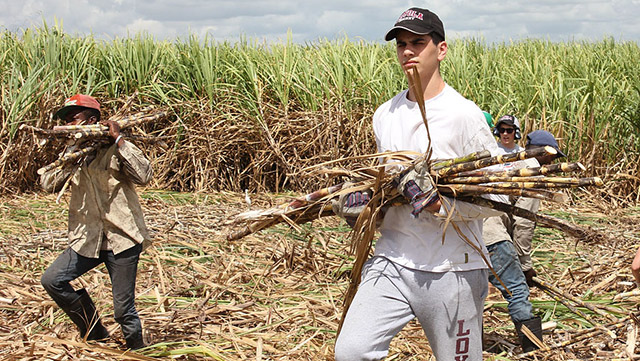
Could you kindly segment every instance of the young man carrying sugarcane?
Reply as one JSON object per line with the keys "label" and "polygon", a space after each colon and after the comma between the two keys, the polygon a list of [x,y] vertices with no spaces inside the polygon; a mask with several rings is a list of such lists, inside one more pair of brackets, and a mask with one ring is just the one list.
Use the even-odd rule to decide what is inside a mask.
{"label": "young man carrying sugarcane", "polygon": [[[128,348],[133,349],[144,347],[141,323],[135,307],[135,285],[138,261],[144,244],[148,243],[149,237],[136,191],[134,186],[147,184],[152,179],[152,169],[149,161],[137,147],[123,138],[117,122],[110,120],[100,122],[109,128],[109,135],[112,143],[101,147],[70,165],[59,169],[50,170],[41,175],[41,185],[46,191],[53,192],[60,190],[66,182],[70,182],[71,196],[69,205],[68,230],[69,247],[49,266],[42,276],[41,283],[49,295],[77,326],[82,337],[88,340],[106,340],[110,335],[101,322],[93,302],[85,289],[74,290],[69,283],[104,262],[111,280],[115,319],[120,325]],[[69,125],[83,125],[94,124],[100,121],[100,104],[91,96],[78,94],[66,99],[64,106],[54,114]],[[65,151],[72,152],[83,144],[74,144]]]}
{"label": "young man carrying sugarcane", "polygon": [[[526,325],[538,339],[542,341],[541,319],[533,314],[531,304],[529,300],[529,288],[536,273],[533,268],[530,255],[535,226],[533,221],[510,214],[504,214],[500,216],[488,218],[484,221],[483,238],[490,255],[492,265],[502,283],[491,273],[488,280],[500,290],[503,296],[508,302],[508,310],[516,329],[523,352],[528,352],[538,348],[535,343],[525,336],[522,330],[522,325]],[[499,139],[499,147],[502,154],[516,153],[524,150],[514,142],[520,138],[520,129],[518,119],[511,115],[505,115],[499,119],[493,132]],[[557,141],[550,133],[542,130],[538,130],[528,134],[526,149],[543,146],[552,146],[559,152],[553,157],[563,157],[564,155],[559,149]],[[536,213],[539,208],[540,201],[534,198],[516,197],[511,197],[510,203],[520,208]],[[505,166],[510,167],[526,166],[535,167],[551,163],[554,158],[544,157],[539,157],[535,159],[530,159]],[[503,284],[508,288],[509,292],[504,288]]]}
{"label": "young man carrying sugarcane", "polygon": [[[390,207],[384,215],[374,255],[364,266],[360,285],[347,313],[335,346],[335,360],[378,360],[386,357],[391,340],[408,322],[417,317],[438,360],[482,360],[482,310],[487,291],[487,266],[480,252],[487,253],[481,240],[482,218],[500,213],[437,195],[427,169],[410,172],[399,180],[398,192],[404,195],[409,204]],[[387,41],[396,39],[397,59],[409,79],[417,68],[422,88],[416,87],[403,91],[377,109],[372,122],[379,152],[407,150],[423,153],[432,148],[432,160],[454,158],[487,149],[496,155],[497,148],[481,110],[445,83],[440,73],[440,64],[447,52],[444,29],[438,16],[426,9],[412,8],[403,13],[385,37]],[[341,206],[345,208],[362,206],[368,199],[364,194],[349,194]],[[417,99],[424,99],[429,132],[423,122]],[[452,224],[446,222],[447,211],[453,211]],[[464,241],[478,243],[479,252]]]}

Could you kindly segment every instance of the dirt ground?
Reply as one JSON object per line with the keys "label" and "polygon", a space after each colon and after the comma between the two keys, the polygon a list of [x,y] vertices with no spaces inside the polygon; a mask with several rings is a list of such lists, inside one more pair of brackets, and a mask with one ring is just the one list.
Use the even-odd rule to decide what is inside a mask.
{"label": "dirt ground", "polygon": [[[333,347],[353,258],[349,256],[349,228],[336,217],[323,218],[304,225],[298,230],[280,225],[233,242],[226,241],[226,234],[233,229],[225,224],[241,211],[271,207],[287,200],[294,195],[253,195],[250,208],[241,194],[181,194],[148,189],[141,192],[143,209],[155,243],[142,254],[137,279],[137,305],[149,346],[135,353],[125,352],[121,332],[113,319],[109,277],[103,265],[75,281],[74,286],[87,288],[100,311],[103,322],[112,333],[112,339],[104,344],[84,343],[71,323],[46,294],[39,281],[42,272],[66,246],[66,210],[68,194],[56,205],[55,195],[26,194],[0,197],[0,357],[4,360],[140,360],[155,359],[206,360],[333,360]],[[587,360],[640,359],[635,355],[640,294],[628,293],[635,288],[630,271],[631,261],[640,242],[640,208],[612,208],[603,203],[588,203],[574,199],[570,205],[543,205],[543,212],[587,227],[603,235],[597,242],[572,239],[555,230],[537,227],[533,260],[539,277],[565,294],[555,299],[540,288],[533,288],[531,297],[535,313],[542,317],[546,329],[543,342],[552,349],[539,351],[531,358],[541,360]],[[485,359],[506,360],[518,359],[520,350],[502,295],[494,290],[487,299],[484,313]],[[392,342],[389,360],[432,360],[428,343],[419,325],[412,321]]]}

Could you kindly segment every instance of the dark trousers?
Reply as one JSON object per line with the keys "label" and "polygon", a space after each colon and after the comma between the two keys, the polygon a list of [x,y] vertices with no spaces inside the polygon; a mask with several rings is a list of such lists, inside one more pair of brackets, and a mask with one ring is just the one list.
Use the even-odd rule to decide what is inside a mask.
{"label": "dark trousers", "polygon": [[102,263],[106,265],[112,284],[112,291],[114,310],[114,318],[121,326],[125,339],[141,339],[142,335],[141,323],[135,307],[135,286],[138,261],[143,247],[139,244],[114,256],[113,251],[100,251],[99,258],[88,258],[80,255],[68,247],[46,270],[41,279],[42,285],[53,300],[62,308],[67,307],[75,302],[79,297],[69,283],[79,277]]}

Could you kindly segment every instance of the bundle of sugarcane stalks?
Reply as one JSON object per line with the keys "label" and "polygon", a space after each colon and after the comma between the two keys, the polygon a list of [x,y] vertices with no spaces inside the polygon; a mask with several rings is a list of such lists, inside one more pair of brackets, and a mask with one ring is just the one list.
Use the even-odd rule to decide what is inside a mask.
{"label": "bundle of sugarcane stalks", "polygon": [[[53,129],[44,129],[31,126],[27,124],[22,124],[18,129],[22,131],[29,131],[34,135],[41,139],[38,145],[43,146],[50,141],[65,141],[69,144],[79,143],[81,146],[78,150],[61,156],[53,162],[37,170],[37,174],[41,175],[50,170],[70,164],[94,151],[100,147],[110,143],[109,130],[107,126],[101,124],[83,125],[66,125],[54,126]],[[142,141],[155,143],[163,146],[162,141],[153,138],[141,136],[134,136],[131,132],[134,127],[146,123],[159,120],[167,116],[167,112],[149,108],[145,108],[135,113],[128,115],[117,115],[108,119],[115,121],[119,125],[122,132],[128,139],[133,139]]]}
{"label": "bundle of sugarcane stalks", "polygon": [[[455,159],[430,162],[430,173],[436,183],[438,192],[442,195],[511,213],[566,232],[575,237],[584,237],[589,233],[557,218],[537,214],[506,204],[479,197],[486,194],[499,194],[511,196],[526,197],[556,202],[563,202],[567,200],[567,195],[556,191],[571,187],[603,186],[603,181],[598,177],[581,178],[572,176],[558,177],[549,177],[550,174],[584,171],[585,167],[579,163],[562,163],[533,167],[525,167],[504,171],[485,168],[491,166],[524,160],[540,156],[558,154],[555,149],[547,146],[510,154],[491,157],[488,151],[479,152]],[[381,200],[382,205],[391,205],[405,202],[395,189],[394,185],[404,172],[399,171],[386,173],[381,165],[352,171],[331,169],[325,172],[329,174],[351,175],[359,180],[346,183],[340,183],[318,190],[285,204],[266,210],[255,210],[244,212],[236,216],[231,225],[242,225],[227,236],[228,240],[236,240],[284,221],[295,228],[297,224],[305,223],[323,216],[333,215],[331,202],[343,194],[369,189],[385,195]],[[426,161],[422,156],[413,161],[407,161],[407,152],[373,154],[367,157],[372,159],[385,158],[387,164],[403,165],[405,169],[410,169]],[[374,185],[380,179],[381,189],[376,190]]]}

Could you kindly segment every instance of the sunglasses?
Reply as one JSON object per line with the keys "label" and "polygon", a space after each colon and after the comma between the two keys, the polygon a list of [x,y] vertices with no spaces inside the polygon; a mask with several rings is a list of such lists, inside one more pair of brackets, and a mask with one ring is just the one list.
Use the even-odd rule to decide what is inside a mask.
{"label": "sunglasses", "polygon": [[513,128],[498,128],[498,132],[501,133],[505,133],[505,131],[508,135],[509,134],[513,133],[515,129]]}

